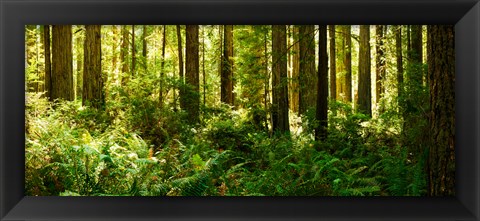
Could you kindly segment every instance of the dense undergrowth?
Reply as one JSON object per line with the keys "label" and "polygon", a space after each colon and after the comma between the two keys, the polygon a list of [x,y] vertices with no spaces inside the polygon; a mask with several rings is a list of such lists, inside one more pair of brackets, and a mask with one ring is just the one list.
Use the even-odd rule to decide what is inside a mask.
{"label": "dense undergrowth", "polygon": [[139,97],[128,97],[120,90],[113,93],[117,98],[116,102],[107,103],[103,110],[83,107],[79,101],[69,102],[63,101],[53,105],[36,93],[28,93],[26,107],[25,172],[25,183],[26,195],[153,196],[369,196],[377,195],[384,196],[425,195],[424,158],[412,159],[400,136],[400,118],[396,112],[386,112],[374,119],[355,113],[349,105],[338,102],[330,102],[328,136],[324,142],[316,142],[313,137],[314,122],[308,113],[302,120],[292,113],[292,134],[270,134],[263,124],[258,124],[247,109],[234,109],[221,105],[217,108],[203,108],[201,123],[190,127],[185,121],[185,114],[168,106],[159,108],[155,99],[140,99],[142,93],[136,93]]}

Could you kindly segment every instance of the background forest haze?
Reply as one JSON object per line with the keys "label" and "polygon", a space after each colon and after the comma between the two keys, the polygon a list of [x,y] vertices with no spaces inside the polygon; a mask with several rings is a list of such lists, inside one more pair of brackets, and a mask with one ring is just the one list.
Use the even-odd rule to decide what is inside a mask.
{"label": "background forest haze", "polygon": [[455,196],[455,68],[454,27],[450,25],[26,25],[25,30],[25,194],[33,196],[338,196]]}

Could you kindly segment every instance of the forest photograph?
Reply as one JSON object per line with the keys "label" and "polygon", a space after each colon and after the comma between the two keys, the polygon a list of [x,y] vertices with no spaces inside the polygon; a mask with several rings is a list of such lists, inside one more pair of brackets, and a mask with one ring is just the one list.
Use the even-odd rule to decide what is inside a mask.
{"label": "forest photograph", "polygon": [[389,196],[455,196],[455,52],[454,25],[143,25],[25,25],[25,195],[30,196]]}

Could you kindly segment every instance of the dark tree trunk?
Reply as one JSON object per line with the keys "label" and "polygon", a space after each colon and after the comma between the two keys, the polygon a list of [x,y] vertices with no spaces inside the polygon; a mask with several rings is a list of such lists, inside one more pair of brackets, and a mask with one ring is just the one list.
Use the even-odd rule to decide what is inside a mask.
{"label": "dark tree trunk", "polygon": [[431,108],[430,115],[430,132],[431,142],[428,163],[428,194],[431,196],[451,196],[455,195],[455,60],[454,37],[454,26],[432,25],[428,27],[428,65],[430,96],[430,104]]}
{"label": "dark tree trunk", "polygon": [[327,31],[325,25],[319,25],[319,45],[318,78],[317,86],[316,113],[316,118],[319,123],[315,131],[315,140],[323,140],[327,137],[328,117],[327,119],[328,104],[327,100],[328,94],[328,67],[327,44]]}
{"label": "dark tree trunk", "polygon": [[179,74],[180,88],[179,92],[180,102],[180,107],[181,109],[185,109],[185,90],[184,83],[185,85],[184,76],[184,72],[183,53],[182,42],[181,31],[181,27],[180,25],[176,25],[177,38],[178,46],[178,54],[179,70]]}
{"label": "dark tree trunk", "polygon": [[[402,31],[402,26],[398,25],[399,26],[395,26],[396,55],[397,75],[397,95],[399,98],[403,96],[403,70],[404,72],[403,66],[402,45],[402,34],[401,29]],[[398,103],[399,107],[401,106],[400,99],[398,99]]]}
{"label": "dark tree trunk", "polygon": [[234,105],[233,86],[233,25],[224,25],[224,30],[223,35],[224,33],[223,44],[223,50],[221,74],[221,101],[230,105]]}
{"label": "dark tree trunk", "polygon": [[74,100],[73,70],[72,43],[72,25],[54,25],[52,29],[52,76],[51,80],[52,83],[51,88],[52,88],[50,96],[51,100],[62,99],[70,101]]}
{"label": "dark tree trunk", "polygon": [[143,45],[142,52],[142,56],[144,60],[144,69],[146,73],[148,68],[147,55],[147,29],[146,25],[143,25],[142,36],[142,47]]}
{"label": "dark tree trunk", "polygon": [[199,96],[199,25],[186,25],[186,79],[187,89],[185,92],[185,108],[188,113],[188,119],[191,124],[198,122],[199,118],[199,105],[200,101]]}
{"label": "dark tree trunk", "polygon": [[330,98],[333,99],[337,99],[336,90],[337,90],[336,85],[337,85],[336,78],[336,54],[335,35],[335,25],[330,25],[329,29],[330,45]]}
{"label": "dark tree trunk", "polygon": [[369,44],[370,36],[370,25],[361,25],[360,28],[359,65],[358,95],[357,102],[357,111],[366,115],[371,116],[371,78],[370,55],[370,42]]}
{"label": "dark tree trunk", "polygon": [[135,25],[132,25],[132,64],[131,69],[132,67],[131,74],[133,77],[135,74],[136,59],[136,55],[135,38]]}
{"label": "dark tree trunk", "polygon": [[202,72],[203,84],[202,82],[203,90],[203,106],[206,106],[206,78],[205,61],[205,28],[202,28]]}
{"label": "dark tree trunk", "polygon": [[315,86],[316,88],[317,77],[315,67],[315,29],[314,25],[302,25],[299,29],[300,46],[299,51],[300,56],[299,73],[299,84],[300,88],[299,95],[299,113],[304,115],[309,108],[315,107],[316,99]]}
{"label": "dark tree trunk", "polygon": [[101,25],[86,25],[85,27],[86,31],[84,47],[84,57],[83,80],[83,88],[82,105],[90,105],[96,108],[100,108],[104,105],[103,77],[102,79],[101,53]]}
{"label": "dark tree trunk", "polygon": [[166,40],[167,39],[166,34],[166,25],[163,25],[163,30],[162,49],[161,65],[160,70],[160,88],[159,101],[160,107],[163,107],[164,99],[164,94],[163,96],[164,88],[164,84],[163,86],[164,80],[164,74],[165,58]]}
{"label": "dark tree trunk", "polygon": [[383,112],[383,108],[381,103],[380,102],[385,90],[384,89],[383,82],[385,78],[386,70],[385,46],[384,42],[385,40],[383,31],[384,27],[383,25],[377,25],[376,28],[376,100],[377,106],[379,110],[379,114]]}
{"label": "dark tree trunk", "polygon": [[344,58],[345,78],[345,100],[348,102],[352,102],[352,68],[351,53],[352,49],[351,32],[351,27],[350,25],[346,25],[344,30],[345,34],[345,50],[344,54],[345,54]]}
{"label": "dark tree trunk", "polygon": [[48,25],[44,25],[44,40],[45,68],[45,95],[45,96],[49,98],[52,96],[50,96],[52,88],[51,77],[52,72],[51,71],[51,62],[50,43],[50,26]]}
{"label": "dark tree trunk", "polygon": [[286,29],[286,25],[273,25],[272,30],[272,60],[273,90],[273,103],[272,107],[273,127],[273,131],[277,131],[282,133],[289,132],[288,98],[288,89],[287,66]]}

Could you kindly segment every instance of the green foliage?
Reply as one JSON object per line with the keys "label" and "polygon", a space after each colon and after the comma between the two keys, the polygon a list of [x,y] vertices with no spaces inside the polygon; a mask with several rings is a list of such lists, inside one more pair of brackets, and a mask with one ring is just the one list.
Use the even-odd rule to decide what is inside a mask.
{"label": "green foliage", "polygon": [[[426,68],[421,65],[407,65],[405,85],[399,85],[406,93],[398,99],[393,76],[395,64],[391,53],[387,53],[387,77],[385,95],[380,101],[384,110],[375,112],[373,118],[354,111],[352,104],[329,100],[328,135],[324,141],[315,141],[314,134],[317,123],[313,106],[302,115],[290,111],[291,134],[273,134],[269,131],[271,91],[269,87],[270,71],[265,65],[271,65],[269,26],[234,26],[235,58],[235,106],[221,104],[218,71],[222,49],[218,26],[202,26],[200,36],[200,48],[205,47],[205,71],[200,64],[200,92],[192,95],[202,101],[205,87],[205,101],[200,107],[200,123],[188,124],[186,112],[180,108],[179,91],[192,89],[179,78],[178,71],[176,27],[167,26],[167,54],[163,69],[161,67],[161,43],[162,29],[158,26],[147,26],[147,44],[151,45],[145,57],[141,54],[143,27],[136,26],[136,73],[120,73],[121,62],[103,62],[106,96],[105,110],[82,107],[78,88],[76,101],[59,101],[54,105],[45,98],[43,92],[30,92],[40,77],[36,68],[42,61],[31,56],[26,72],[25,147],[25,195],[94,196],[406,196],[426,195],[425,165],[428,154],[425,141],[428,90],[424,85],[408,79]],[[102,44],[102,60],[112,61],[119,56],[114,48],[121,43],[109,29],[101,29],[107,42]],[[77,45],[74,52],[75,60],[82,58],[82,48]],[[353,35],[353,58],[357,57],[357,36]],[[131,66],[132,53],[125,49],[126,55],[124,63]],[[77,87],[81,79],[81,68],[75,65]],[[355,86],[357,61],[353,60],[353,82]],[[393,42],[387,41],[385,50],[392,52]],[[76,32],[76,38],[83,36],[82,32]],[[345,73],[337,73],[339,80]],[[181,34],[186,36],[183,28]],[[30,48],[29,53],[35,54]]]}

